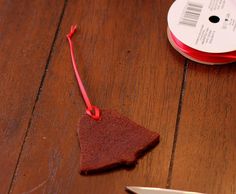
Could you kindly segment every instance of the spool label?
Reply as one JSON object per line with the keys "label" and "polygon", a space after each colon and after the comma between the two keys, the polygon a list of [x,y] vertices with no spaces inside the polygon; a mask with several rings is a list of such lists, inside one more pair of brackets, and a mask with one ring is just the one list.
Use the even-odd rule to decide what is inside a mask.
{"label": "spool label", "polygon": [[168,25],[172,33],[182,42],[188,46],[200,51],[212,53],[221,53],[228,52],[236,50],[236,0],[176,0],[171,7],[168,14]]}

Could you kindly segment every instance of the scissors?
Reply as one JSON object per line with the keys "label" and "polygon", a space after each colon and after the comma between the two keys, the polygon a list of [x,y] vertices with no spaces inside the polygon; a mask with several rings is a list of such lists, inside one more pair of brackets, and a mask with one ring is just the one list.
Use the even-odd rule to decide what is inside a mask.
{"label": "scissors", "polygon": [[176,190],[166,189],[159,188],[145,187],[129,186],[127,186],[126,189],[128,191],[135,194],[204,194],[202,193],[192,192]]}

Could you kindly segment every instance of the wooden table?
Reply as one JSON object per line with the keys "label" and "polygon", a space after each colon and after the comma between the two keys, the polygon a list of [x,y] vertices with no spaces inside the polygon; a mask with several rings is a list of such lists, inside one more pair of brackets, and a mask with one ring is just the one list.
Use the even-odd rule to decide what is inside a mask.
{"label": "wooden table", "polygon": [[[169,45],[166,35],[166,15],[173,0],[54,0],[14,1],[0,0],[0,70],[1,74],[0,89],[0,194],[96,194],[125,193],[124,189],[126,185],[152,186],[187,190],[219,194],[236,194],[236,64],[220,66],[206,66],[191,62],[182,57]],[[79,24],[80,30],[73,39],[76,46],[76,56],[79,63],[79,69],[90,97],[94,103],[100,107],[114,109],[138,123],[161,134],[161,141],[159,145],[139,161],[138,165],[132,170],[119,170],[92,176],[80,176],[79,171],[79,144],[76,133],[79,118],[84,114],[85,107],[77,86],[71,64],[67,40],[65,36],[69,31],[71,24]]]}

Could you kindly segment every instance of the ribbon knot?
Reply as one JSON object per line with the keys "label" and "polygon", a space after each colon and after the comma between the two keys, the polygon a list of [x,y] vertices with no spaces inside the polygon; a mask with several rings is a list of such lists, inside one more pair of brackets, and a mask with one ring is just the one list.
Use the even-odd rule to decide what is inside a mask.
{"label": "ribbon knot", "polygon": [[71,30],[69,34],[67,34],[67,38],[69,39],[72,38],[73,34],[75,33],[77,29],[77,25],[73,25],[75,26],[71,26]]}

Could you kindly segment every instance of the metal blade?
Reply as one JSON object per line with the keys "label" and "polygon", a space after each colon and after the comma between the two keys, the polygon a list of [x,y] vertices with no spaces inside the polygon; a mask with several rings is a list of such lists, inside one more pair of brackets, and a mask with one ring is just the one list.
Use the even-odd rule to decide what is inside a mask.
{"label": "metal blade", "polygon": [[132,192],[136,194],[199,194],[201,193],[191,192],[175,190],[165,189],[158,188],[144,187],[128,186],[126,188],[127,190]]}

